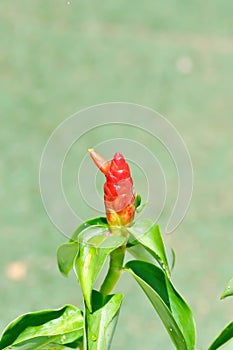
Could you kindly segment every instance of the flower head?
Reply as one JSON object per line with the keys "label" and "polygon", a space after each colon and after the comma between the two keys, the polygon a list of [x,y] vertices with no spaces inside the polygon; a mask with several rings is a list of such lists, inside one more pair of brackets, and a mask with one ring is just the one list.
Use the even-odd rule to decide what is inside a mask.
{"label": "flower head", "polygon": [[90,154],[93,160],[99,169],[103,172],[106,177],[106,181],[104,185],[104,200],[106,211],[107,220],[110,226],[123,226],[130,225],[134,219],[135,207],[135,195],[133,187],[133,182],[130,173],[129,167],[122,154],[118,152],[116,152],[113,158],[110,162],[103,157],[97,152],[93,149],[89,149]]}

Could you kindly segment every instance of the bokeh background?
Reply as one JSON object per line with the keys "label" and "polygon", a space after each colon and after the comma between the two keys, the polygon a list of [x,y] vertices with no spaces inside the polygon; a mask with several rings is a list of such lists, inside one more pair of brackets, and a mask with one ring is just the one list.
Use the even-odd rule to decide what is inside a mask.
{"label": "bokeh background", "polygon": [[[17,315],[28,311],[60,306],[66,303],[81,304],[81,293],[73,275],[67,280],[58,273],[55,254],[57,245],[65,241],[65,237],[59,233],[49,220],[41,202],[38,175],[40,158],[47,139],[58,124],[78,110],[96,104],[112,101],[124,101],[145,105],[158,111],[174,124],[185,140],[193,161],[195,180],[192,202],[185,219],[173,235],[164,238],[174,248],[177,255],[176,267],[173,274],[173,281],[192,307],[196,318],[198,339],[198,349],[205,349],[222,327],[232,319],[232,300],[219,301],[226,282],[232,275],[233,235],[232,157],[233,107],[232,89],[233,69],[233,34],[232,17],[233,5],[229,0],[195,1],[160,1],[145,0],[141,3],[130,0],[107,1],[49,0],[0,0],[0,29],[1,45],[0,62],[1,78],[0,109],[1,119],[0,138],[1,142],[0,235],[0,331]],[[134,281],[123,276],[119,287],[126,295],[112,349],[174,349],[162,325]],[[81,143],[83,148],[93,145],[93,136]],[[71,160],[66,167],[71,174],[74,170]],[[224,348],[232,350],[232,343]],[[72,194],[67,180],[67,190]],[[170,192],[175,191],[171,185]]]}

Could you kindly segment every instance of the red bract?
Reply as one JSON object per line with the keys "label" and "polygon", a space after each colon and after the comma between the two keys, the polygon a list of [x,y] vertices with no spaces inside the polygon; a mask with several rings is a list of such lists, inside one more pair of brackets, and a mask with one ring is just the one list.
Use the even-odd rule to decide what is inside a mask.
{"label": "red bract", "polygon": [[110,226],[123,226],[130,225],[134,219],[135,207],[135,195],[133,187],[133,182],[130,173],[129,167],[122,154],[117,152],[114,156],[112,160],[109,162],[93,149],[90,149],[89,151],[92,158],[99,169],[103,172],[106,177],[106,181],[104,185],[104,199],[106,211],[107,219]]}

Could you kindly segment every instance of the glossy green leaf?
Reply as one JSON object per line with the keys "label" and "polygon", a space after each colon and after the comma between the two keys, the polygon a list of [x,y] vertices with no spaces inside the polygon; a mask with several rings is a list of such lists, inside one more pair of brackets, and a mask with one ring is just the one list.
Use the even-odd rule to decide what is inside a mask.
{"label": "glossy green leaf", "polygon": [[[39,338],[34,338],[24,342],[18,344],[14,346],[9,348],[9,349],[22,350],[38,350],[36,349],[43,350],[60,350],[67,349],[67,346],[54,343],[51,343],[52,340],[51,337],[37,337]],[[56,337],[54,337],[54,341],[56,341]]]}
{"label": "glossy green leaf", "polygon": [[233,296],[233,278],[231,278],[228,282],[221,297],[221,299],[223,299],[230,296]]}
{"label": "glossy green leaf", "polygon": [[70,241],[77,241],[78,239],[79,234],[84,230],[91,226],[95,226],[98,225],[108,227],[108,225],[106,217],[97,217],[88,220],[82,223],[73,233],[71,237]]}
{"label": "glossy green leaf", "polygon": [[135,197],[135,208],[137,209],[141,204],[141,195],[137,193]]}
{"label": "glossy green leaf", "polygon": [[141,203],[141,198],[140,194],[137,193],[135,199],[135,203],[136,213],[141,213],[145,207],[148,203],[148,202]]}
{"label": "glossy green leaf", "polygon": [[219,348],[225,344],[230,340],[233,338],[233,320],[231,323],[227,325],[217,337],[208,349],[209,350],[215,350]]}
{"label": "glossy green leaf", "polygon": [[67,342],[66,347],[74,349],[78,349],[83,350],[83,337],[81,338],[79,338],[74,341],[70,343],[68,343]]}
{"label": "glossy green leaf", "polygon": [[42,348],[42,346],[48,346],[49,342],[51,348],[52,344],[56,349],[57,344],[66,344],[71,343],[83,336],[83,318],[81,310],[71,305],[67,305],[62,308],[55,310],[47,310],[25,314],[19,317],[9,324],[3,333],[0,342],[0,350],[7,349],[13,346],[21,347],[25,349],[29,349],[29,344],[35,344],[30,348],[33,349]]}
{"label": "glossy green leaf", "polygon": [[74,232],[70,241],[63,244],[58,247],[57,253],[57,257],[58,265],[60,272],[66,276],[67,277],[70,271],[73,267],[74,261],[79,249],[78,238],[81,232],[88,228],[88,227],[93,226],[100,225],[104,227],[108,227],[107,221],[106,218],[102,217],[96,217],[98,218],[93,218],[82,223]]}
{"label": "glossy green leaf", "polygon": [[175,289],[171,282],[162,269],[150,263],[142,261],[133,260],[127,263],[125,267],[126,271],[130,272],[139,284],[151,302],[160,317],[172,340],[178,350],[195,350],[195,325],[192,313],[188,305]]}
{"label": "glossy green leaf", "polygon": [[85,324],[86,340],[87,345],[86,350],[109,350],[115,329],[118,318],[120,307],[122,302],[123,296],[122,294],[116,294],[112,295],[104,296],[100,293],[96,291],[93,291],[92,298],[92,302],[93,310],[91,314],[89,310],[86,306]]}
{"label": "glossy green leaf", "polygon": [[66,276],[67,277],[70,271],[73,267],[74,261],[77,254],[78,254],[79,246],[78,242],[67,242],[69,243],[65,243],[59,246],[57,252],[57,259],[58,265],[60,272]]}
{"label": "glossy green leaf", "polygon": [[149,219],[140,219],[135,222],[135,224],[127,229],[130,233],[139,243],[143,245],[148,252],[152,255],[164,270],[170,277],[170,271],[168,263],[165,249],[162,237],[159,226],[153,223],[153,221]]}
{"label": "glossy green leaf", "polygon": [[69,348],[74,349],[80,348],[78,349],[83,349],[83,337],[80,337],[78,340],[72,341],[76,336],[75,332],[71,332],[71,333],[61,336],[41,336],[32,338],[16,344],[16,345],[11,346],[6,348],[7,349],[34,350],[38,349],[43,350],[51,350],[49,349],[58,350],[65,349]]}
{"label": "glossy green leaf", "polygon": [[122,236],[116,236],[110,233],[108,228],[101,226],[90,226],[83,231],[80,237],[80,246],[79,253],[75,260],[74,267],[81,286],[86,304],[90,311],[92,310],[91,301],[91,295],[94,283],[105,262],[107,257],[112,251],[126,243],[126,237]]}

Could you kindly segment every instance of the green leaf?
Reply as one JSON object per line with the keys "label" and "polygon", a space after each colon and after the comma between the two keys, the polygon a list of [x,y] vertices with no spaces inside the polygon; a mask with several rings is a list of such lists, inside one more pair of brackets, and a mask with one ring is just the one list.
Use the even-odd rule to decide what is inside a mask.
{"label": "green leaf", "polygon": [[[9,324],[3,333],[0,342],[0,350],[7,349],[13,346],[21,346],[25,349],[36,349],[49,344],[49,343],[60,344],[66,344],[71,343],[83,336],[83,318],[81,310],[71,305],[67,305],[62,308],[55,310],[47,310],[25,314],[19,317]],[[33,347],[29,348],[29,344],[34,344]]]}
{"label": "green leaf", "polygon": [[107,227],[103,226],[90,226],[83,231],[80,237],[80,247],[78,256],[76,257],[74,265],[75,271],[81,285],[85,301],[90,311],[92,310],[91,301],[91,295],[94,283],[105,262],[107,257],[112,251],[126,243],[126,237],[122,236],[116,236],[111,233]]}
{"label": "green leaf", "polygon": [[141,195],[137,193],[135,197],[135,207],[136,209],[140,206],[141,202]]}
{"label": "green leaf", "polygon": [[58,248],[57,252],[57,256],[58,266],[61,273],[67,277],[70,271],[73,267],[75,258],[78,253],[79,248],[78,239],[80,233],[89,227],[92,226],[100,225],[107,228],[108,226],[106,218],[102,217],[96,217],[98,218],[93,218],[82,223],[74,232],[70,241],[60,245]]}
{"label": "green leaf", "polygon": [[127,229],[130,233],[139,243],[143,245],[148,252],[152,255],[164,270],[170,277],[170,271],[168,263],[165,249],[162,237],[159,226],[155,224],[152,220],[148,219],[140,219],[135,222],[135,224]]}
{"label": "green leaf", "polygon": [[77,348],[81,350],[81,349],[83,350],[83,337],[81,338],[79,338],[74,341],[70,343],[65,344],[66,347],[74,349],[78,349]]}
{"label": "green leaf", "polygon": [[142,212],[145,207],[148,203],[148,202],[141,203],[141,198],[140,194],[137,193],[135,197],[135,208],[137,213],[138,213]]}
{"label": "green leaf", "polygon": [[[18,344],[14,346],[9,348],[9,349],[22,350],[37,350],[35,349],[44,350],[62,350],[68,347],[65,346],[67,345],[62,345],[54,343],[51,343],[51,337],[37,337],[39,338],[34,338],[24,342]],[[57,337],[54,337],[54,342],[56,338]]]}
{"label": "green leaf", "polygon": [[102,226],[109,227],[107,221],[106,217],[97,217],[88,220],[81,224],[73,233],[71,237],[70,241],[77,241],[78,239],[79,234],[84,230],[90,226],[94,226],[98,225]]}
{"label": "green leaf", "polygon": [[127,263],[125,267],[126,271],[130,272],[139,284],[151,302],[158,314],[169,334],[173,342],[178,350],[195,350],[195,326],[192,313],[188,305],[175,289],[171,282],[162,269],[150,263],[141,261],[134,260]]}
{"label": "green leaf", "polygon": [[209,350],[214,350],[219,348],[223,345],[227,343],[229,340],[233,338],[233,321],[227,325],[217,337],[208,349]]}
{"label": "green leaf", "polygon": [[63,274],[67,277],[70,271],[73,267],[74,261],[77,254],[78,254],[79,246],[78,242],[67,242],[69,243],[65,243],[59,246],[57,252],[57,256],[58,266],[61,273]]}
{"label": "green leaf", "polygon": [[233,296],[233,278],[231,278],[228,282],[221,297],[221,299],[223,299],[230,296]]}
{"label": "green leaf", "polygon": [[112,295],[104,296],[100,293],[93,290],[92,299],[93,312],[91,314],[88,308],[86,306],[85,324],[86,329],[85,330],[86,334],[87,350],[109,350],[115,329],[118,318],[120,307],[122,302],[123,296],[122,294],[116,294]]}

